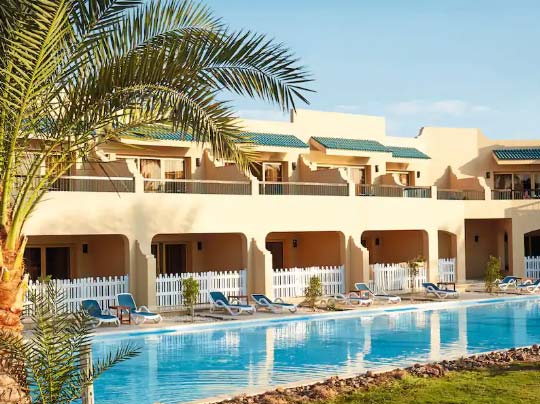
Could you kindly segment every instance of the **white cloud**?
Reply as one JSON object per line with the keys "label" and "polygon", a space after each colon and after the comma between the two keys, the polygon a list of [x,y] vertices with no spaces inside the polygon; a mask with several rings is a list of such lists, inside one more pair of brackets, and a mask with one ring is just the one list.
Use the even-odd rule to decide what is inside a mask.
{"label": "white cloud", "polygon": [[237,112],[238,116],[245,119],[262,120],[289,120],[289,113],[274,109],[275,110],[255,109],[244,109]]}
{"label": "white cloud", "polygon": [[426,114],[442,116],[463,116],[469,114],[483,113],[493,111],[489,106],[472,104],[466,101],[460,100],[451,100],[428,101],[420,100],[414,100],[395,103],[388,106],[387,110],[389,114],[404,116],[424,115]]}

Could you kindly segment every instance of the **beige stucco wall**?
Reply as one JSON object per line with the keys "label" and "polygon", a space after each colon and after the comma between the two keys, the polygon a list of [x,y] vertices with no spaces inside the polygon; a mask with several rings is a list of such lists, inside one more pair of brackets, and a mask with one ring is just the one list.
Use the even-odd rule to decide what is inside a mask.
{"label": "beige stucco wall", "polygon": [[[435,274],[438,255],[450,255],[447,239],[439,236],[439,230],[455,234],[455,254],[458,261],[459,280],[481,274],[486,254],[501,249],[501,241],[493,235],[504,230],[511,236],[510,270],[516,274],[523,274],[523,234],[540,228],[540,203],[535,201],[491,201],[489,192],[485,201],[452,201],[436,200],[436,191],[431,199],[402,198],[259,195],[254,181],[254,195],[242,196],[224,195],[151,194],[142,192],[141,179],[137,178],[137,193],[50,192],[41,203],[25,226],[25,232],[32,236],[42,235],[61,236],[74,243],[81,234],[93,235],[122,234],[129,253],[122,264],[110,258],[109,263],[95,262],[85,264],[85,268],[100,266],[100,271],[116,271],[118,267],[129,268],[132,288],[140,293],[140,267],[149,261],[151,239],[157,234],[177,235],[190,234],[235,234],[224,238],[209,236],[201,253],[193,252],[192,270],[241,268],[248,267],[251,290],[266,291],[271,278],[268,268],[271,257],[264,247],[268,233],[298,233],[307,238],[299,244],[309,246],[306,253],[297,253],[292,261],[307,265],[345,265],[349,282],[367,279],[367,263],[381,260],[404,261],[420,253],[429,258],[430,271]],[[396,183],[387,170],[400,169],[414,172],[415,185],[447,187],[458,189],[479,189],[492,185],[493,175],[486,179],[485,172],[531,170],[540,170],[540,162],[523,165],[499,165],[492,156],[493,148],[503,146],[540,146],[539,141],[492,141],[478,129],[424,127],[416,138],[394,138],[386,136],[384,118],[299,110],[291,122],[242,121],[246,130],[293,134],[307,142],[312,135],[377,140],[386,145],[416,147],[429,155],[432,159],[394,159],[387,153],[352,152],[326,153],[313,145],[308,149],[273,147],[260,148],[259,160],[283,162],[284,180],[340,182],[339,170],[314,171],[318,165],[367,165],[369,181],[373,183]],[[141,141],[128,144],[107,145],[103,151],[116,156],[139,155],[186,158],[189,176],[195,179],[238,180],[244,177],[233,167],[222,167],[222,163],[203,156],[203,149],[189,142],[154,142],[149,146]],[[364,249],[360,244],[360,236],[367,231],[389,231],[381,236],[382,250]],[[502,227],[482,226],[465,228],[465,219],[507,219]],[[90,250],[103,251],[101,258],[121,249],[118,243],[96,243]],[[479,251],[466,243],[473,231],[481,232],[482,247]],[[328,232],[328,239],[320,235],[306,236],[307,232]],[[198,157],[202,161],[198,168],[195,163]],[[399,233],[400,229],[411,233]]]}
{"label": "beige stucco wall", "polygon": [[[129,272],[128,263],[128,258],[129,254],[125,237],[118,235],[61,235],[33,236],[29,237],[28,247],[70,247],[70,274],[72,278],[115,276],[125,275]],[[83,244],[88,244],[88,253],[83,253]]]}
{"label": "beige stucco wall", "polygon": [[[490,255],[497,257],[501,260],[501,269],[504,270],[504,234],[507,233],[509,238],[508,258],[509,264],[509,273],[512,274],[512,268],[511,221],[502,219],[497,220],[483,219],[478,220],[466,220],[465,232],[467,268],[467,277],[470,279],[483,279],[485,268]],[[474,241],[477,235],[479,241]]]}
{"label": "beige stucco wall", "polygon": [[[338,232],[272,232],[265,237],[267,242],[278,241],[283,242],[283,259],[285,268],[315,266],[336,266],[343,265],[345,260],[343,251],[344,245],[343,235]],[[293,247],[293,240],[297,240],[297,247]]]}
{"label": "beige stucco wall", "polygon": [[[222,234],[217,233],[213,234],[160,234],[153,237],[152,243],[179,244],[185,244],[187,251],[187,272],[193,272],[220,271],[227,270],[227,271],[244,269],[247,268],[247,253],[246,238],[241,234]],[[200,242],[202,249],[198,249],[198,242]]]}
{"label": "beige stucco wall", "polygon": [[[420,255],[427,259],[429,252],[425,247],[424,242],[425,232],[418,230],[402,230],[398,231],[367,231],[362,234],[362,237],[370,254],[370,264],[383,263],[395,263],[406,262]],[[377,238],[379,243],[377,246]]]}

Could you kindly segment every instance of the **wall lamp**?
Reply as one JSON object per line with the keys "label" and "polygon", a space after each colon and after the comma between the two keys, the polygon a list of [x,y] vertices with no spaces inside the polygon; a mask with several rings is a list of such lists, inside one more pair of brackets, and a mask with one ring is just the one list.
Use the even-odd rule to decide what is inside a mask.
{"label": "wall lamp", "polygon": [[196,158],[195,162],[197,167],[200,167],[201,163],[201,159],[200,158]]}
{"label": "wall lamp", "polygon": [[490,179],[491,174],[489,171],[485,173],[485,175],[486,179]]}
{"label": "wall lamp", "polygon": [[292,169],[293,171],[296,170],[297,166],[296,162],[292,162]]}
{"label": "wall lamp", "polygon": [[375,172],[377,172],[378,174],[379,170],[379,166],[377,165],[375,165]]}
{"label": "wall lamp", "polygon": [[377,238],[375,240],[375,245],[378,246],[380,245],[380,240],[381,239]]}
{"label": "wall lamp", "polygon": [[416,176],[416,178],[420,178],[421,174],[420,175],[420,171],[417,171]]}
{"label": "wall lamp", "polygon": [[200,250],[198,251],[202,250],[203,246],[202,247],[202,243],[203,242],[199,241],[197,243],[197,250]]}
{"label": "wall lamp", "polygon": [[298,244],[298,240],[296,239],[294,239],[293,238],[292,243],[293,248],[297,248]]}
{"label": "wall lamp", "polygon": [[479,241],[479,236],[477,235],[474,236],[474,240],[477,244]]}

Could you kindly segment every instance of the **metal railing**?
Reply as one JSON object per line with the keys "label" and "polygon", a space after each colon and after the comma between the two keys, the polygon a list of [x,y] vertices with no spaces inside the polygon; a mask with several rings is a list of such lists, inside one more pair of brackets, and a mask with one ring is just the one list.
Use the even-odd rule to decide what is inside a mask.
{"label": "metal railing", "polygon": [[437,199],[442,200],[485,200],[485,192],[482,190],[461,190],[441,189],[437,189]]}
{"label": "metal railing", "polygon": [[187,194],[214,194],[237,195],[251,195],[251,182],[224,181],[204,180],[150,179],[144,179],[144,193],[164,193]]}
{"label": "metal railing", "polygon": [[85,176],[66,176],[58,179],[50,186],[49,191],[66,192],[127,192],[131,193],[135,192],[135,180],[131,177],[107,177]]}
{"label": "metal railing", "polygon": [[259,185],[259,193],[262,195],[298,195],[321,196],[349,196],[348,188],[348,184],[326,183],[281,182],[280,182],[261,182]]}
{"label": "metal railing", "polygon": [[431,198],[432,196],[431,187],[422,187],[418,186],[410,187],[403,187],[391,185],[358,184],[356,186],[356,195],[359,196],[391,197],[408,198]]}
{"label": "metal railing", "polygon": [[540,189],[534,189],[518,190],[508,189],[502,190],[498,189],[494,189],[492,192],[492,200],[517,200],[536,199],[540,199]]}

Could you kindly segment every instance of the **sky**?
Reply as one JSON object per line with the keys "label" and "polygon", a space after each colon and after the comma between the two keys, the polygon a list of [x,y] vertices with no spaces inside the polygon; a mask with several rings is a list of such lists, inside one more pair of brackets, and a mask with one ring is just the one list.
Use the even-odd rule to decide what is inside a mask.
{"label": "sky", "polygon": [[[491,139],[540,139],[540,0],[265,0],[203,0],[206,4],[232,28],[254,30],[286,44],[311,71],[315,80],[311,87],[317,92],[309,95],[310,105],[297,105],[301,108],[383,116],[387,118],[387,134],[395,136],[416,136],[422,126],[478,127]],[[271,105],[227,94],[243,118],[284,120],[288,118]]]}

